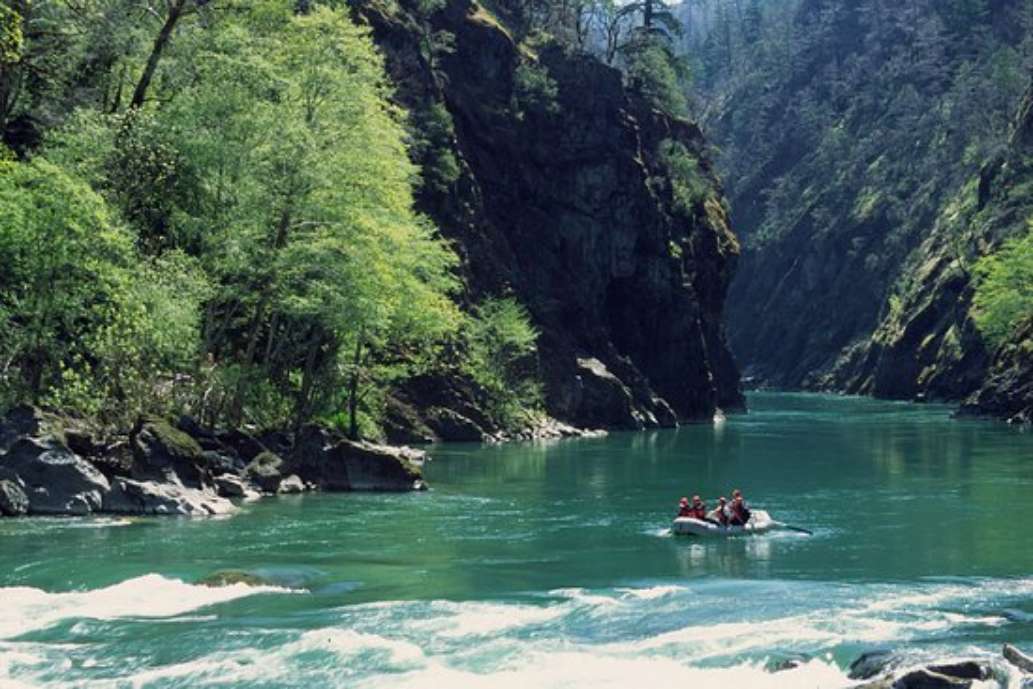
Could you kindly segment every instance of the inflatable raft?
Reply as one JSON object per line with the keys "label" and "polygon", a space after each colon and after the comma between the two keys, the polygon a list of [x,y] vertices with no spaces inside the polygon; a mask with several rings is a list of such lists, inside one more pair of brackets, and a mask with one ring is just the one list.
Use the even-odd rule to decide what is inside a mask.
{"label": "inflatable raft", "polygon": [[711,536],[726,537],[730,536],[758,534],[782,527],[783,523],[772,520],[768,513],[762,510],[752,510],[749,522],[744,526],[723,526],[710,522],[689,517],[681,517],[673,519],[672,532],[677,535]]}

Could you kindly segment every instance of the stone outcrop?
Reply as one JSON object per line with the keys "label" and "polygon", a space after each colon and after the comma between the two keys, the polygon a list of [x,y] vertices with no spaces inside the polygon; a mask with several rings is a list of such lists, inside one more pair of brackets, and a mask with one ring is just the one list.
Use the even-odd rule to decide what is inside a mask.
{"label": "stone outcrop", "polygon": [[[916,665],[913,659],[909,663],[907,657],[890,650],[877,650],[864,653],[849,666],[848,677],[852,680],[865,680],[861,683],[854,685],[855,689],[968,689],[977,683],[995,679],[999,682],[1002,675],[999,662],[987,659],[953,660],[944,662]],[[1005,646],[1005,656],[1009,647]]]}
{"label": "stone outcrop", "polygon": [[977,390],[966,399],[959,412],[963,415],[996,417],[1018,424],[1033,424],[1033,320],[1031,320],[1003,345],[997,351],[990,365],[988,375]]}
{"label": "stone outcrop", "polygon": [[163,420],[151,417],[144,417],[139,420],[129,436],[134,458],[133,477],[139,480],[150,480],[179,483],[185,486],[197,488],[211,484],[211,477],[203,450],[194,438]]}
{"label": "stone outcrop", "polygon": [[[161,419],[147,416],[136,423],[129,437],[105,439],[78,421],[30,407],[18,407],[0,422],[0,436],[7,451],[0,452],[0,517],[40,514],[59,515],[119,514],[205,516],[227,514],[236,509],[230,499],[249,501],[266,494],[295,494],[313,490],[338,491],[403,491],[424,489],[422,466],[427,456],[423,451],[350,440],[337,431],[314,425],[304,427],[296,437],[286,433],[272,433],[256,436],[245,431],[219,432],[182,420],[174,426]],[[72,429],[78,448],[90,448],[95,456],[81,457],[66,443]]]}
{"label": "stone outcrop", "polygon": [[138,481],[126,478],[115,478],[111,484],[111,490],[104,495],[101,509],[95,511],[119,514],[189,516],[203,516],[227,514],[232,513],[235,509],[232,503],[210,490],[185,487],[177,483],[152,481]]}
{"label": "stone outcrop", "polygon": [[22,516],[28,514],[29,504],[28,498],[23,489],[20,481],[5,479],[0,479],[0,515],[9,516]]}
{"label": "stone outcrop", "polygon": [[251,460],[244,470],[245,476],[266,492],[275,493],[284,477],[285,463],[281,457],[265,449]]}
{"label": "stone outcrop", "polygon": [[233,505],[206,487],[200,450],[192,439],[157,419],[143,419],[134,430],[131,443],[136,457],[122,457],[128,446],[124,440],[110,443],[103,441],[80,421],[30,407],[19,407],[10,411],[0,425],[0,437],[5,451],[0,454],[0,514],[17,517],[23,514],[66,515],[86,515],[98,513],[207,515],[228,513]]}
{"label": "stone outcrop", "polygon": [[348,440],[319,427],[309,426],[302,430],[291,459],[291,469],[303,481],[329,491],[402,491],[423,489],[421,468],[426,458],[426,452],[405,447],[392,447],[361,441]]}
{"label": "stone outcrop", "polygon": [[112,488],[107,478],[93,465],[76,455],[57,438],[50,436],[37,437],[25,436],[16,441],[0,459],[0,477],[11,481],[21,489],[28,501],[27,511],[32,514],[68,514],[83,515],[101,511],[103,498]]}
{"label": "stone outcrop", "polygon": [[[591,57],[547,46],[532,55],[487,9],[470,0],[448,0],[427,19],[403,3],[391,6],[366,1],[353,4],[358,17],[371,25],[403,104],[419,123],[433,108],[444,108],[453,127],[437,150],[455,158],[459,177],[444,187],[425,186],[418,203],[457,247],[468,300],[512,294],[527,306],[539,332],[539,366],[548,414],[580,428],[604,425],[628,428],[667,425],[678,420],[711,420],[716,408],[741,409],[738,373],[725,344],[722,317],[726,289],[734,271],[739,246],[730,229],[721,189],[704,152],[705,142],[696,125],[660,114],[623,84],[620,72]],[[477,403],[474,396],[442,400],[441,386],[423,386],[418,382],[398,392],[402,403],[391,410],[393,437],[419,437],[426,428],[443,439],[472,439],[480,430],[490,435],[499,430],[459,406]],[[695,162],[705,193],[688,207],[675,203],[668,173],[658,151],[663,140],[681,143]],[[518,69],[540,70],[556,87],[555,103],[523,102]],[[597,361],[618,383],[584,384],[584,360]],[[446,31],[454,36],[454,50],[426,59],[426,42]],[[422,418],[398,427],[414,411]],[[461,419],[442,414],[440,407],[459,413]]]}

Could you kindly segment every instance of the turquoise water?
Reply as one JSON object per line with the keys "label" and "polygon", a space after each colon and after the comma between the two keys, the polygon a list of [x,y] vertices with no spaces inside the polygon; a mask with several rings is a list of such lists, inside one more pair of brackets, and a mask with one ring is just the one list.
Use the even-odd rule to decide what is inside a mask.
{"label": "turquoise water", "polygon": [[[702,687],[841,687],[849,684],[841,669],[866,648],[895,648],[917,659],[994,654],[1004,640],[1033,647],[1033,435],[995,423],[950,420],[949,409],[824,396],[764,393],[750,397],[752,412],[717,425],[562,442],[491,447],[452,445],[436,448],[426,473],[434,489],[425,494],[292,496],[245,505],[240,514],[222,520],[34,519],[0,521],[0,686],[105,688],[308,687]],[[816,533],[811,537],[786,532],[720,541],[672,537],[666,529],[680,495],[698,492],[709,498],[741,487],[753,505]],[[193,582],[226,568],[261,575],[269,585],[207,588]],[[770,675],[763,666],[798,653],[813,659],[798,670]]]}

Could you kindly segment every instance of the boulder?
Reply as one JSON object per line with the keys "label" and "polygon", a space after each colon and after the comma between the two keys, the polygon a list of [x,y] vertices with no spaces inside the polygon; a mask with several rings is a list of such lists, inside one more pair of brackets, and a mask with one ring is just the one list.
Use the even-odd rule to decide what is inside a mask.
{"label": "boulder", "polygon": [[0,425],[0,453],[5,452],[11,448],[16,441],[24,437],[42,437],[53,436],[63,440],[63,429],[57,421],[56,416],[44,412],[38,408],[30,405],[19,405],[8,411]]}
{"label": "boulder", "polygon": [[192,437],[163,420],[153,417],[141,417],[131,432],[130,443],[134,459],[132,478],[141,481],[154,481],[174,483],[196,488],[210,485],[210,474],[202,449]]}
{"label": "boulder", "polygon": [[132,452],[127,441],[123,439],[107,446],[101,455],[89,457],[88,461],[97,468],[110,480],[116,477],[131,477],[134,464],[134,460]]}
{"label": "boulder", "polygon": [[222,474],[214,478],[213,481],[217,494],[222,497],[231,498],[242,498],[246,500],[258,499],[259,494],[255,487],[244,479],[239,476],[232,474]]}
{"label": "boulder", "polygon": [[292,474],[281,481],[278,487],[277,492],[281,494],[296,494],[305,492],[306,486],[300,477],[295,474]]}
{"label": "boulder", "polygon": [[644,425],[635,413],[632,393],[625,384],[610,371],[601,360],[591,357],[577,359],[575,416],[572,420],[575,425],[594,428],[614,428],[629,427],[640,428]]}
{"label": "boulder", "polygon": [[792,670],[796,669],[805,665],[811,660],[811,657],[804,654],[800,654],[787,657],[773,659],[767,664],[765,669],[771,673],[775,673]]}
{"label": "boulder", "polygon": [[103,511],[120,514],[208,516],[232,513],[236,509],[227,499],[220,497],[211,490],[190,488],[178,484],[117,478],[112,482],[110,492],[104,497]]}
{"label": "boulder", "polygon": [[245,475],[261,488],[265,492],[272,493],[276,492],[283,478],[283,473],[285,466],[284,460],[280,456],[268,451],[263,451],[253,458],[245,469]]}
{"label": "boulder", "polygon": [[909,672],[896,679],[892,685],[892,689],[968,689],[973,685],[971,680],[952,677],[935,672],[928,668],[921,668]]}
{"label": "boulder", "polygon": [[1027,673],[1033,673],[1033,658],[1025,654],[1011,644],[1003,644],[1002,653],[1005,659],[1014,666]]}
{"label": "boulder", "polygon": [[302,429],[292,460],[292,469],[304,481],[327,491],[374,490],[393,491],[423,490],[421,467],[426,458],[426,452],[406,447],[385,446],[368,442],[343,439],[317,426],[308,426]]}
{"label": "boulder", "polygon": [[898,663],[892,651],[885,649],[880,649],[865,652],[850,664],[847,677],[854,680],[863,680],[873,678],[890,670]]}
{"label": "boulder", "polygon": [[456,411],[446,408],[436,407],[427,410],[425,414],[426,424],[438,438],[445,441],[462,442],[481,442],[486,436],[484,429],[475,422]]}
{"label": "boulder", "polygon": [[240,474],[244,472],[247,464],[237,456],[223,453],[224,452],[207,450],[202,452],[207,467],[213,476],[221,474]]}
{"label": "boulder", "polygon": [[989,666],[982,662],[974,660],[970,660],[938,665],[930,665],[926,668],[934,673],[947,676],[952,678],[976,680],[987,680],[991,675],[991,670]]}
{"label": "boulder", "polygon": [[27,514],[29,506],[28,498],[19,483],[8,479],[4,479],[0,481],[0,515],[9,516],[21,516]]}
{"label": "boulder", "polygon": [[56,438],[40,438],[24,437],[14,442],[6,454],[0,457],[0,478],[12,479],[17,478],[28,501],[28,512],[32,514],[68,514],[83,515],[100,510],[104,493],[110,489],[109,481],[96,467],[74,454]]}
{"label": "boulder", "polygon": [[269,450],[262,442],[246,431],[241,429],[233,429],[217,433],[218,440],[225,448],[230,450],[238,456],[245,462],[250,462],[262,453]]}

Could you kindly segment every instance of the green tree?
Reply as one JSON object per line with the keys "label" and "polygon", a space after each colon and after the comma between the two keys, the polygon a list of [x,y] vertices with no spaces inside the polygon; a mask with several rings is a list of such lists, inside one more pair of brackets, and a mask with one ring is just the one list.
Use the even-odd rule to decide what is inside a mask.
{"label": "green tree", "polygon": [[537,380],[537,343],[538,333],[531,323],[530,317],[525,308],[512,298],[488,299],[477,307],[467,321],[464,331],[466,343],[465,371],[486,393],[488,411],[497,424],[505,428],[517,428],[526,423],[528,414],[538,409],[542,400],[542,392]]}
{"label": "green tree", "polygon": [[122,421],[154,400],[156,378],[190,366],[196,353],[198,300],[204,285],[189,260],[170,258],[161,265],[138,260],[130,233],[116,223],[102,198],[81,181],[44,159],[24,163],[0,162],[0,263],[6,267],[0,283],[0,377],[7,400],[57,401],[71,408]]}
{"label": "green tree", "polygon": [[998,345],[1012,335],[1019,326],[1033,316],[1033,231],[1027,231],[1024,236],[1005,242],[999,250],[980,259],[974,267],[977,284],[973,302],[972,314],[977,326],[990,343]]}

